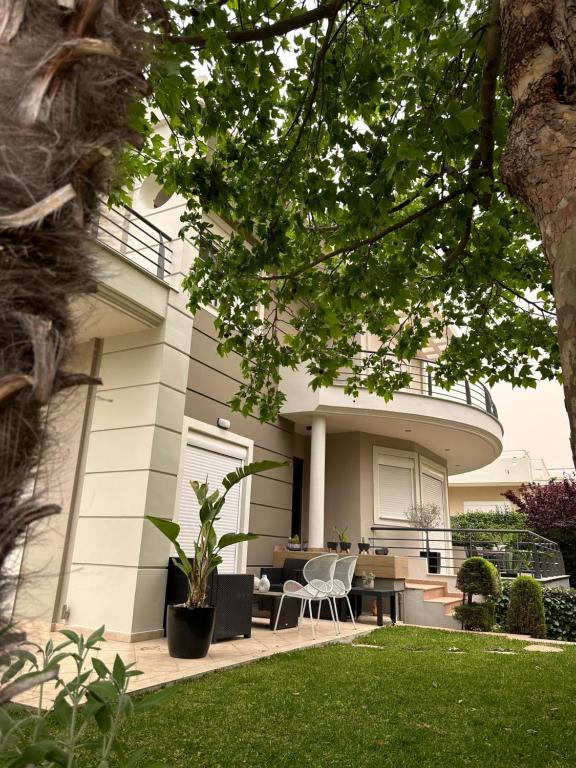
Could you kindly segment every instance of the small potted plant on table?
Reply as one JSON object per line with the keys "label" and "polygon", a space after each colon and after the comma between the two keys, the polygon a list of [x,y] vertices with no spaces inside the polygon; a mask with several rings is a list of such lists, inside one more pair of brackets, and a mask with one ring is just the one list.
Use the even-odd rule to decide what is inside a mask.
{"label": "small potted plant on table", "polygon": [[373,589],[374,587],[375,574],[372,572],[365,572],[363,571],[361,575],[363,587],[367,589]]}
{"label": "small potted plant on table", "polygon": [[208,484],[192,481],[191,485],[200,506],[199,512],[200,530],[194,546],[194,558],[189,559],[178,540],[181,528],[176,522],[147,515],[148,520],[172,543],[178,556],[174,563],[186,577],[188,595],[185,603],[178,605],[169,605],[167,612],[167,631],[169,655],[176,658],[202,658],[207,654],[213,635],[216,607],[208,604],[208,578],[222,561],[220,553],[224,548],[257,538],[253,533],[226,533],[218,538],[214,526],[225,503],[227,494],[234,486],[247,476],[281,466],[279,462],[263,461],[240,467],[223,477],[224,494],[217,490],[209,494]]}
{"label": "small potted plant on table", "polygon": [[339,530],[335,525],[334,530],[337,535],[341,553],[342,552],[347,552],[350,550],[351,544],[349,536],[347,532],[348,528],[347,527],[341,530]]}
{"label": "small potted plant on table", "polygon": [[290,551],[300,551],[301,547],[300,538],[298,534],[296,534],[289,538],[287,548]]}

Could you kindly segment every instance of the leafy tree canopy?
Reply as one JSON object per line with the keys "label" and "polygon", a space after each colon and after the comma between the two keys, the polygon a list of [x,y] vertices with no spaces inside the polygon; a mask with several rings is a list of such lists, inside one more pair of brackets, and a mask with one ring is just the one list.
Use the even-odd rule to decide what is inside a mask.
{"label": "leafy tree canopy", "polygon": [[[384,397],[408,383],[396,360],[411,360],[431,337],[448,339],[436,376],[447,385],[465,377],[533,386],[538,378],[555,378],[559,365],[549,268],[529,213],[507,193],[497,171],[506,136],[510,104],[499,77],[498,3],[463,0],[338,0],[302,3],[291,0],[227,0],[197,5],[169,1],[157,37],[157,55],[151,75],[151,109],[137,116],[138,127],[149,134],[142,152],[125,157],[125,174],[132,176],[154,172],[170,191],[181,193],[188,201],[183,225],[188,237],[215,239],[201,214],[210,209],[233,223],[238,234],[228,242],[213,242],[218,249],[215,259],[197,260],[186,282],[192,310],[216,300],[221,353],[238,352],[246,379],[233,405],[271,419],[281,404],[281,368],[305,364],[315,386],[330,384],[341,368],[349,369],[348,392],[355,393],[361,383]],[[380,339],[377,350],[361,357],[362,331]],[[165,117],[173,134],[165,144],[153,132],[154,125]]]}

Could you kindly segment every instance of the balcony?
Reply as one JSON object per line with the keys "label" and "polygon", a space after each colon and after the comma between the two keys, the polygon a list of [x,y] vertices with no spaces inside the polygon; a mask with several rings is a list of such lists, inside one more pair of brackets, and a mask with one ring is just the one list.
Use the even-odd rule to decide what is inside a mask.
{"label": "balcony", "polygon": [[322,413],[326,418],[327,433],[362,432],[390,439],[414,443],[443,458],[447,462],[449,474],[457,474],[484,466],[497,458],[501,452],[503,431],[498,419],[496,406],[487,387],[481,383],[475,383],[465,380],[445,390],[434,382],[434,361],[416,359],[407,364],[399,362],[398,369],[409,376],[409,384],[388,401],[361,388],[356,398],[345,393],[346,371],[342,372],[331,386],[312,390],[309,375],[303,368],[283,371],[282,389],[287,397],[280,414],[294,423],[297,431],[306,434],[313,415]]}
{"label": "balcony", "polygon": [[171,246],[172,238],[133,209],[127,206],[109,208],[102,204],[94,229],[96,239],[108,249],[129,260],[142,269],[152,274],[161,280],[165,280],[170,275],[173,256],[173,250]]}
{"label": "balcony", "polygon": [[146,330],[161,325],[165,318],[170,288],[168,281],[172,271],[174,252],[171,237],[128,206],[114,207],[110,209],[103,205],[93,227],[94,245],[93,249],[97,265],[97,293],[76,302],[75,307],[79,326],[78,340],[83,341],[95,337],[106,337]]}

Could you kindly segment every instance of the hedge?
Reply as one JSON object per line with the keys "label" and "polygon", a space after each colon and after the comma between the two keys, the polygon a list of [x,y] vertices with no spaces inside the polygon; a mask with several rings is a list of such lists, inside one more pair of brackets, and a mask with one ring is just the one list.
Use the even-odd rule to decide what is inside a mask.
{"label": "hedge", "polygon": [[[502,511],[495,510],[488,512],[474,511],[451,517],[451,528],[456,529],[480,529],[484,530],[493,529],[527,529],[527,523],[525,515],[518,510],[510,510],[503,507]],[[471,543],[485,546],[493,544],[506,544],[512,535],[480,532],[469,534],[460,534],[453,530],[452,539],[454,544],[466,544]]]}
{"label": "hedge", "polygon": [[[547,629],[547,637],[551,639],[564,640],[576,642],[576,589],[555,587],[542,587],[544,610]],[[502,630],[506,631],[506,619],[510,598],[510,583],[504,583],[502,595],[497,598],[488,598],[495,606],[495,620]]]}

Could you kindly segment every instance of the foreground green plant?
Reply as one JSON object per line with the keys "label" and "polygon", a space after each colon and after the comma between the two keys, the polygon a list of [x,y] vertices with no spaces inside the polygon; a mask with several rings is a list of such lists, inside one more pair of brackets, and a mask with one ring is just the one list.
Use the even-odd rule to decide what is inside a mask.
{"label": "foreground green plant", "polygon": [[[11,712],[5,707],[0,709],[0,764],[5,768],[76,768],[81,752],[83,768],[108,768],[112,754],[116,755],[124,768],[152,768],[163,764],[156,762],[143,762],[141,749],[126,750],[119,736],[120,729],[130,716],[155,706],[168,697],[169,691],[163,691],[135,702],[127,694],[130,679],[141,673],[116,655],[112,669],[94,655],[103,641],[104,626],[85,638],[70,630],[62,630],[63,641],[55,646],[51,639],[44,647],[32,642],[26,642],[11,651],[2,659],[4,670],[1,680],[0,702],[4,703],[23,691],[35,689],[38,695],[35,710]],[[60,665],[67,661],[73,662],[75,674],[67,681],[60,674]],[[46,685],[60,689],[52,705],[46,707]]]}

